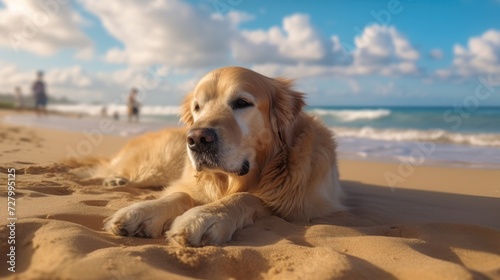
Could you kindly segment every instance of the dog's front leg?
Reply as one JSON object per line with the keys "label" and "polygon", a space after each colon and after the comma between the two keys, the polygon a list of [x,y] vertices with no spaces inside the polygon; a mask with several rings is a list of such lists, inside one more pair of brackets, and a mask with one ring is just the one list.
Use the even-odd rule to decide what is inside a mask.
{"label": "dog's front leg", "polygon": [[230,240],[235,231],[244,227],[252,224],[255,219],[270,215],[259,198],[249,193],[237,193],[228,196],[218,201],[208,204],[195,207],[187,211],[182,215],[176,218],[167,234],[170,241],[174,244],[182,246],[191,246],[220,245]]}
{"label": "dog's front leg", "polygon": [[147,237],[156,238],[161,236],[170,225],[175,218],[194,206],[194,202],[190,195],[182,192],[176,192],[155,200],[139,202],[123,208],[119,210],[105,221],[105,229],[117,235],[128,236]]}

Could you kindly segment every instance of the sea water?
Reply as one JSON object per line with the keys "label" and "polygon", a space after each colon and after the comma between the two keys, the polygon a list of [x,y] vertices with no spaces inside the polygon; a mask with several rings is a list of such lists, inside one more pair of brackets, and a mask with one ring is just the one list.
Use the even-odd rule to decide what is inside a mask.
{"label": "sea water", "polygon": [[[500,169],[500,107],[483,107],[467,110],[460,108],[436,107],[307,107],[307,112],[318,117],[335,133],[338,145],[337,151],[340,158],[358,159],[407,163],[414,165],[432,164]],[[53,116],[39,118],[28,115],[19,115],[9,116],[4,120],[11,123],[86,132],[98,127],[102,107],[97,105],[61,105],[53,104],[48,109],[63,112],[80,113],[92,117],[72,118]],[[116,112],[122,117],[122,121],[113,121],[115,125],[112,134],[124,136],[132,136],[166,127],[179,125],[179,106],[142,106],[141,111],[141,123],[127,123],[126,118],[126,105],[107,105],[108,114]]]}
{"label": "sea water", "polygon": [[500,107],[488,107],[478,108],[469,111],[462,108],[435,107],[312,107],[307,111],[321,117],[327,126],[331,127],[336,134],[339,145],[338,152],[341,157],[354,159],[383,160],[403,162],[409,162],[415,164],[443,164],[455,166],[463,166],[487,168],[500,168]]}

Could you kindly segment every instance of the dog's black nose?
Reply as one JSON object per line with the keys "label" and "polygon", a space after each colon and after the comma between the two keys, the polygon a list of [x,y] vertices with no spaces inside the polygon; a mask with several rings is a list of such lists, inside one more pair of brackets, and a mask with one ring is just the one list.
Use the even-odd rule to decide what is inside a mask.
{"label": "dog's black nose", "polygon": [[199,152],[200,153],[208,151],[216,142],[217,136],[214,130],[209,128],[199,128],[195,129],[191,129],[188,133],[187,138],[187,142],[189,149],[195,152]]}

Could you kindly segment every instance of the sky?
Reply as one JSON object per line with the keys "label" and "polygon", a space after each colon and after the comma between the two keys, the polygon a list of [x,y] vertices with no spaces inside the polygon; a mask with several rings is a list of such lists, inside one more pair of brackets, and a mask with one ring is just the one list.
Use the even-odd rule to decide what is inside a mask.
{"label": "sky", "polygon": [[132,86],[140,89],[142,102],[147,105],[177,105],[204,74],[215,68],[232,65],[244,66],[271,77],[284,76],[296,80],[296,88],[307,94],[308,105],[337,106],[477,106],[500,106],[500,0],[452,0],[435,1],[413,0],[310,1],[262,0],[147,0],[143,1],[61,0],[0,0],[0,93],[11,93],[17,85],[28,95],[37,70],[45,71],[49,96],[68,98],[80,102],[121,103]]}

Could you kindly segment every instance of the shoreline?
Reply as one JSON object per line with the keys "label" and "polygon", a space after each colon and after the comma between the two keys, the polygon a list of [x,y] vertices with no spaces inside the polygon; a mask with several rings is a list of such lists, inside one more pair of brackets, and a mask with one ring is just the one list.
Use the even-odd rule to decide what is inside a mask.
{"label": "shoreline", "polygon": [[[388,141],[340,136],[335,136],[338,144],[337,154],[340,159],[367,162],[391,163],[412,168],[423,166],[448,167],[477,169],[500,170],[500,149],[492,147],[484,147],[428,142],[398,141]],[[167,121],[163,122],[147,120],[139,123],[130,123],[125,120],[115,120],[109,117],[103,118],[96,116],[83,116],[73,113],[61,113],[53,114],[48,117],[37,117],[31,112],[19,112],[11,110],[0,110],[0,117],[4,123],[17,126],[45,128],[71,132],[91,134],[93,133],[105,135],[127,137],[136,136],[151,131],[160,130],[167,127],[178,126],[179,122]]]}
{"label": "shoreline", "polygon": [[425,160],[425,163],[409,163],[408,159],[392,159],[380,158],[358,157],[338,157],[339,160],[345,161],[362,162],[378,164],[377,163],[383,164],[387,164],[399,166],[400,165],[405,167],[410,166],[414,168],[423,167],[448,168],[455,169],[462,169],[466,170],[470,169],[477,170],[488,170],[495,171],[499,172],[500,168],[500,163],[491,165],[489,164],[477,164],[471,165],[471,164],[451,162],[441,161],[437,161]]}

